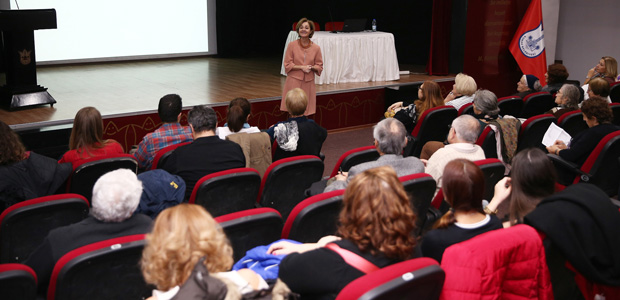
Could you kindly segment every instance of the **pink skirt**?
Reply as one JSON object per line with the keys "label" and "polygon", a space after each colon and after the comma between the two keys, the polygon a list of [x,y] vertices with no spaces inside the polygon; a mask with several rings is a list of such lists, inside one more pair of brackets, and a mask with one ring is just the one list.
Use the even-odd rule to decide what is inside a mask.
{"label": "pink skirt", "polygon": [[316,110],[316,89],[314,80],[310,81],[304,81],[293,78],[291,76],[287,76],[283,92],[280,109],[282,111],[287,111],[285,101],[285,97],[287,92],[294,88],[300,88],[305,91],[308,97],[308,104],[304,115],[307,116],[315,114]]}

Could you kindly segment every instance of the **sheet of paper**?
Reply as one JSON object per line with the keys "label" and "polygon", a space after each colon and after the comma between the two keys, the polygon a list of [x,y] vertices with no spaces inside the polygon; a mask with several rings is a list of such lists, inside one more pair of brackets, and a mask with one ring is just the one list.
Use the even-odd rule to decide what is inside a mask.
{"label": "sheet of paper", "polygon": [[571,140],[571,136],[565,131],[554,123],[551,123],[543,138],[542,143],[544,145],[547,147],[553,145],[557,139],[563,141],[567,146]]}

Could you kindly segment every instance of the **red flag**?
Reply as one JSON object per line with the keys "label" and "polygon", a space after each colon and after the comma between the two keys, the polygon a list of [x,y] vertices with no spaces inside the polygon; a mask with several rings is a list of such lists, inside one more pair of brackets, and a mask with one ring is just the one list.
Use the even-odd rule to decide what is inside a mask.
{"label": "red flag", "polygon": [[534,75],[539,78],[541,85],[546,85],[544,74],[547,72],[546,53],[544,45],[544,40],[542,16],[541,0],[532,0],[510,44],[509,49],[517,62],[523,74],[529,74]]}

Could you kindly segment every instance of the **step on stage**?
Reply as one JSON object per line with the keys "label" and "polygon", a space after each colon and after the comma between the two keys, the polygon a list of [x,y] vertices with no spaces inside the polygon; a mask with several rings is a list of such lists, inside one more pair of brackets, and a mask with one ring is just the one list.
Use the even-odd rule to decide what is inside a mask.
{"label": "step on stage", "polygon": [[[70,131],[73,118],[78,110],[86,106],[97,107],[104,119],[105,136],[119,141],[126,148],[139,142],[144,135],[161,125],[156,112],[159,100],[164,94],[177,93],[183,98],[184,112],[196,105],[207,104],[216,109],[220,126],[225,122],[226,108],[229,101],[237,97],[245,97],[252,102],[251,124],[265,129],[275,122],[287,119],[286,113],[279,110],[281,96],[286,77],[280,75],[281,57],[235,59],[206,56],[201,57],[57,66],[38,66],[38,83],[49,88],[48,92],[59,102],[53,106],[43,106],[14,111],[0,109],[0,119],[22,134],[25,144],[29,144],[27,136],[42,132],[51,132],[59,130]],[[332,130],[376,123],[382,116],[386,102],[395,102],[398,98],[417,94],[417,86],[427,79],[440,83],[444,96],[452,87],[454,76],[432,76],[417,74],[401,75],[400,80],[390,81],[317,85],[317,113],[312,118],[327,129]],[[181,123],[187,124],[185,115]],[[68,144],[68,138],[63,143]]]}

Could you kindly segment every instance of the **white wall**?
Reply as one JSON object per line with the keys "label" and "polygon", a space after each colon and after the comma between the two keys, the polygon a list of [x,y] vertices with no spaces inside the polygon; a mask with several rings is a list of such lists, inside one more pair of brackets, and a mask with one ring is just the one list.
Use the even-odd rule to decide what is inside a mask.
{"label": "white wall", "polygon": [[562,0],[560,4],[558,32],[555,56],[555,60],[562,60],[570,75],[569,79],[584,81],[588,70],[596,65],[602,56],[611,56],[620,61],[620,0],[598,0],[594,1],[574,0]]}

